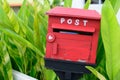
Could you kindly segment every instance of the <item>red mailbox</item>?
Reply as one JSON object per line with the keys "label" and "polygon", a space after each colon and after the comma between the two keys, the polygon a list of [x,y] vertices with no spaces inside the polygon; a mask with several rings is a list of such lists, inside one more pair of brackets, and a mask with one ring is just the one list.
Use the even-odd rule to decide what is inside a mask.
{"label": "red mailbox", "polygon": [[72,62],[83,63],[91,64],[95,64],[96,58],[96,51],[97,49],[98,39],[100,28],[100,16],[96,11],[92,10],[87,10],[79,9],[69,8],[57,7],[47,12],[48,16],[49,15],[47,40],[46,51],[45,59],[56,60]]}

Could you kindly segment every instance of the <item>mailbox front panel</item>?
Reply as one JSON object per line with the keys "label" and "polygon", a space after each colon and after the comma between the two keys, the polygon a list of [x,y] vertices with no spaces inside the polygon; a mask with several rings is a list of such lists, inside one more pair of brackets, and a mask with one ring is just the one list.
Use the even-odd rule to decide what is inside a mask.
{"label": "mailbox front panel", "polygon": [[75,34],[58,33],[57,33],[55,31],[54,35],[56,39],[51,43],[50,41],[49,45],[52,45],[51,50],[49,53],[52,55],[47,56],[52,58],[55,59],[67,60],[72,61],[79,61],[83,62],[81,61],[87,62],[89,58],[91,45],[92,43],[92,36],[81,35]]}
{"label": "mailbox front panel", "polygon": [[60,16],[56,14],[55,16],[51,15],[49,15],[48,33],[47,36],[46,54],[46,58],[62,60],[68,61],[81,62],[90,63],[95,64],[96,58],[96,54],[97,48],[98,38],[100,27],[100,20],[87,18],[75,17],[70,17],[69,14],[67,18],[67,16]]}

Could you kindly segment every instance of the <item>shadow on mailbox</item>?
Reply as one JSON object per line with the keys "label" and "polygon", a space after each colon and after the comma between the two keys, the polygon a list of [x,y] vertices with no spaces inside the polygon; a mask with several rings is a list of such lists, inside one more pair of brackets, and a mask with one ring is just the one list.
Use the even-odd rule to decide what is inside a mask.
{"label": "shadow on mailbox", "polygon": [[48,16],[49,14],[49,19],[47,39],[46,52],[45,58],[46,64],[45,62],[46,67],[50,68],[56,71],[70,72],[73,73],[87,73],[90,72],[86,69],[85,68],[86,64],[88,67],[88,65],[92,66],[95,65],[96,59],[96,53],[98,41],[99,34],[100,28],[100,16],[96,11],[92,10],[88,10],[69,8],[57,7],[47,12]]}

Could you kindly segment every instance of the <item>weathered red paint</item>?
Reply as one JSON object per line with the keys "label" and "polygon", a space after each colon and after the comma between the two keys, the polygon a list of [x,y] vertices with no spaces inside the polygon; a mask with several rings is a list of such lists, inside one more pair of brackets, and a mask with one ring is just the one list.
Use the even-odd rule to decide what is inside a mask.
{"label": "weathered red paint", "polygon": [[47,12],[47,13],[49,16],[48,32],[47,37],[46,53],[45,58],[55,59],[62,60],[72,61],[79,62],[83,62],[88,63],[95,64],[96,58],[96,53],[98,41],[98,39],[100,28],[100,16],[96,11],[92,10],[87,10],[79,9],[69,8],[57,7],[53,9]]}

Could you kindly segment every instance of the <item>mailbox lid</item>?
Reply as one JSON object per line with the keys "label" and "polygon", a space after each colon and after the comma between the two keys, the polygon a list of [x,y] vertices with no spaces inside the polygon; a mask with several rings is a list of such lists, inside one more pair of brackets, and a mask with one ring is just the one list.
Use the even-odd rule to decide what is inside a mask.
{"label": "mailbox lid", "polygon": [[73,17],[77,17],[89,19],[95,19],[100,20],[100,16],[99,13],[98,13],[94,10],[88,10],[82,9],[70,8],[56,7],[47,12],[48,15],[55,16],[64,16],[69,17],[67,16]]}

